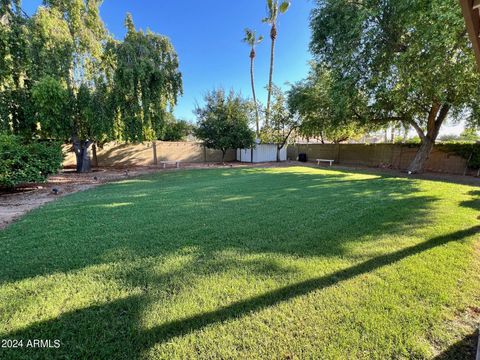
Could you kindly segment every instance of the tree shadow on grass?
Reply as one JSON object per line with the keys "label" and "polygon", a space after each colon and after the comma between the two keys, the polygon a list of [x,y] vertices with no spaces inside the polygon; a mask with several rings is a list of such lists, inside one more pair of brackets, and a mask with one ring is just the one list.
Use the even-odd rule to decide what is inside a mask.
{"label": "tree shadow on grass", "polygon": [[461,206],[472,208],[476,210],[480,210],[480,190],[474,190],[469,192],[469,193],[473,198],[473,199],[461,202]]}
{"label": "tree shadow on grass", "polygon": [[462,360],[469,359],[474,360],[476,355],[477,348],[479,335],[477,330],[462,339],[451,346],[443,352],[436,356],[433,360]]}
{"label": "tree shadow on grass", "polygon": [[[266,293],[229,304],[216,310],[162,324],[150,329],[142,329],[141,324],[142,312],[153,299],[146,295],[133,296],[108,303],[79,310],[63,315],[59,318],[31,325],[26,329],[7,334],[4,338],[15,339],[59,339],[63,342],[60,349],[2,349],[4,355],[9,359],[24,358],[32,359],[41,358],[64,358],[135,359],[140,357],[153,346],[204,328],[210,325],[236,319],[314,291],[318,291],[367,273],[373,272],[385,266],[393,265],[409,257],[454,241],[459,241],[478,232],[480,227],[476,226],[468,229],[433,238],[419,244],[385,255],[373,258],[348,268],[326,275],[289,285]],[[445,351],[445,355],[464,350],[463,344]]]}
{"label": "tree shadow on grass", "polygon": [[300,172],[276,173],[236,169],[231,171],[218,170],[196,171],[144,177],[151,180],[140,184],[135,181],[108,185],[85,193],[66,197],[39,212],[35,212],[0,234],[0,250],[7,255],[1,260],[0,282],[11,282],[35,276],[74,270],[111,261],[110,254],[125,249],[125,256],[136,257],[166,256],[187,247],[198,247],[206,256],[228,248],[245,253],[276,253],[304,257],[340,257],[349,255],[345,246],[352,242],[371,241],[385,233],[392,235],[413,232],[430,221],[428,213],[437,198],[417,194],[416,184],[409,180],[369,175],[362,179],[352,178],[342,173],[304,173]]}

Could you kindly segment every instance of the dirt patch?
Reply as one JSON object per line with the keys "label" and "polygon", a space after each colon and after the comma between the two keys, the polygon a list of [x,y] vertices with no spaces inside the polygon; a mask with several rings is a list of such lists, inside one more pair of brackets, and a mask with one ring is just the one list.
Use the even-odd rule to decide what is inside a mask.
{"label": "dirt patch", "polygon": [[[65,170],[56,175],[50,176],[47,182],[43,184],[30,185],[11,193],[4,193],[0,195],[0,229],[5,227],[12,222],[30,210],[68,194],[88,189],[101,184],[126,178],[125,171],[113,169],[107,170],[103,169],[87,174],[78,174],[71,170]],[[56,194],[54,188],[59,191]],[[141,173],[146,170],[140,170]]]}
{"label": "dirt patch", "polygon": [[[106,183],[123,180],[141,175],[165,171],[176,171],[175,166],[169,166],[165,170],[161,166],[118,168],[100,168],[91,173],[83,174],[77,174],[74,170],[66,169],[58,174],[49,177],[47,183],[32,185],[12,193],[0,194],[0,229],[4,228],[11,223],[29,211],[62,196],[94,187]],[[420,175],[408,175],[397,170],[377,168],[334,166],[330,167],[326,167],[333,170],[359,171],[363,172],[387,174],[398,176],[459,183],[480,186],[480,179],[468,176],[463,176],[428,173]],[[234,162],[225,164],[201,163],[181,163],[181,169],[224,168],[255,167],[260,167],[317,166],[307,163],[289,161],[281,163],[261,163],[253,164]],[[53,193],[55,189],[59,190],[57,194]]]}

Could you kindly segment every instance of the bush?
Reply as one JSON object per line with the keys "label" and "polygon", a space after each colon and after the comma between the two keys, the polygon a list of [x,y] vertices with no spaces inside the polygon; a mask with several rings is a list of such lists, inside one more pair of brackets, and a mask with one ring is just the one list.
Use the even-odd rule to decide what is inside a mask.
{"label": "bush", "polygon": [[193,126],[184,120],[180,120],[178,121],[172,121],[167,123],[165,131],[165,134],[162,139],[164,141],[183,141],[193,130]]}
{"label": "bush", "polygon": [[13,188],[19,184],[43,182],[46,181],[48,175],[55,173],[60,169],[63,161],[63,154],[61,144],[50,142],[43,142],[23,143],[19,137],[0,134],[0,187],[7,188]]}
{"label": "bush", "polygon": [[467,162],[467,166],[471,169],[480,169],[480,143],[451,142],[452,143],[444,143],[439,145],[443,151],[457,155],[463,157]]}
{"label": "bush", "polygon": [[421,140],[419,136],[415,136],[413,137],[408,139],[403,143],[408,144],[420,144],[421,142]]}

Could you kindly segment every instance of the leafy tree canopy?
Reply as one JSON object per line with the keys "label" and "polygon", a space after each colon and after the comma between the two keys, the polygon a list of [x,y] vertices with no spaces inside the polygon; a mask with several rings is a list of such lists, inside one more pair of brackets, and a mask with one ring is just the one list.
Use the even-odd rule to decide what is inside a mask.
{"label": "leafy tree canopy", "polygon": [[341,99],[336,98],[337,93],[332,80],[331,71],[324,69],[316,69],[314,68],[307,79],[298,83],[293,85],[288,94],[288,100],[291,111],[298,114],[301,119],[301,124],[298,129],[299,135],[308,138],[318,138],[323,142],[328,141],[337,143],[361,137],[366,131],[365,127],[356,117],[346,117],[342,107],[336,106]]}
{"label": "leafy tree canopy", "polygon": [[186,140],[187,136],[193,133],[194,129],[193,125],[185,120],[177,120],[172,116],[171,120],[167,121],[166,125],[165,132],[162,138],[163,141],[182,141]]}
{"label": "leafy tree canopy", "polygon": [[179,71],[178,57],[173,46],[167,37],[150,32],[136,31],[131,15],[127,15],[125,23],[127,31],[124,41],[116,46],[115,92],[123,125],[123,139],[130,141],[138,141],[151,140],[162,137],[165,130],[167,109],[176,105],[177,97],[182,94],[182,77]]}
{"label": "leafy tree canopy", "polygon": [[475,68],[475,63],[461,12],[456,0],[437,0],[427,1],[405,0],[371,0],[361,1],[339,0],[320,0],[312,16],[311,26],[313,31],[311,48],[318,62],[331,71],[339,99],[338,106],[344,108],[346,118],[356,117],[366,123],[384,123],[394,120],[399,120],[414,127],[422,140],[423,145],[411,167],[412,172],[420,171],[447,116],[455,118],[469,114],[469,121],[478,124],[479,76]]}
{"label": "leafy tree canopy", "polygon": [[[182,91],[182,81],[178,66],[178,57],[168,38],[151,32],[136,31],[130,15],[126,21],[127,33],[124,41],[116,41],[109,35],[99,14],[100,0],[45,0],[32,17],[27,17],[21,8],[20,0],[0,0],[0,131],[24,136],[27,140],[35,137],[71,141],[77,156],[77,170],[88,171],[88,149],[91,144],[114,140],[140,141],[158,139],[165,135],[168,112],[172,109]],[[87,165],[82,165],[84,159]]]}
{"label": "leafy tree canopy", "polygon": [[280,150],[286,144],[290,136],[299,126],[299,120],[294,113],[290,111],[287,100],[287,97],[279,87],[274,84],[272,86],[272,101],[270,117],[270,122],[262,128],[260,136],[262,142],[277,144]]}
{"label": "leafy tree canopy", "polygon": [[227,94],[224,90],[219,89],[210,92],[204,97],[205,105],[202,107],[197,107],[195,111],[198,121],[195,135],[204,142],[206,147],[223,151],[222,162],[227,149],[248,148],[254,145],[255,138],[254,133],[249,127],[252,117],[252,104],[240,96],[231,91]]}

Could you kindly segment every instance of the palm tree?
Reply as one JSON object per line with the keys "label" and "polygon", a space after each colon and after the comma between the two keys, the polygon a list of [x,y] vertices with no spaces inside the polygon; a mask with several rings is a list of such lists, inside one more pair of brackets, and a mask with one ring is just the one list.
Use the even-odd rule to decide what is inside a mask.
{"label": "palm tree", "polygon": [[245,31],[245,38],[242,40],[246,43],[251,47],[250,56],[250,71],[251,81],[252,93],[255,106],[256,120],[256,133],[257,139],[259,136],[259,115],[255,89],[254,78],[254,61],[256,54],[255,48],[257,44],[258,44],[263,40],[263,36],[259,36],[257,39],[256,31],[247,28]]}
{"label": "palm tree", "polygon": [[290,6],[290,1],[286,0],[281,0],[281,2],[278,0],[267,0],[267,17],[263,19],[263,22],[268,23],[271,27],[270,33],[271,43],[270,66],[268,89],[267,105],[266,112],[266,123],[268,126],[269,117],[270,113],[270,109],[272,90],[273,79],[274,59],[275,42],[277,37],[277,27],[276,27],[278,15],[283,14],[287,11]]}

